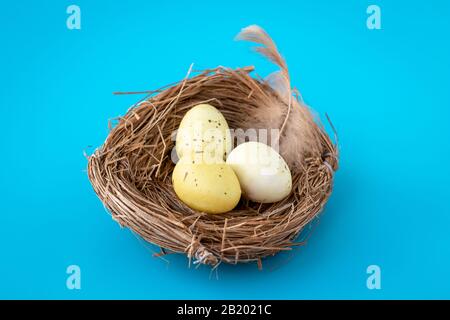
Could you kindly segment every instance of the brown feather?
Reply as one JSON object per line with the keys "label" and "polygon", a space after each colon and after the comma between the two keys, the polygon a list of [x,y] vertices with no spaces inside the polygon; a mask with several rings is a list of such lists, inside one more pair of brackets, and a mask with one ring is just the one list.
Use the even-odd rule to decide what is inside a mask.
{"label": "brown feather", "polygon": [[[245,122],[246,128],[265,129],[280,129],[279,150],[281,154],[291,168],[301,166],[304,160],[305,156],[310,155],[313,151],[318,149],[318,139],[315,120],[310,110],[301,100],[293,96],[293,91],[290,84],[290,79],[286,62],[279,52],[275,44],[268,34],[261,27],[252,25],[241,30],[236,39],[249,41],[262,45],[254,49],[280,67],[281,70],[275,72],[266,77],[265,83],[273,89],[276,95],[268,95],[265,98],[266,103],[260,105],[256,108]],[[269,139],[268,143],[274,144],[276,142]]]}

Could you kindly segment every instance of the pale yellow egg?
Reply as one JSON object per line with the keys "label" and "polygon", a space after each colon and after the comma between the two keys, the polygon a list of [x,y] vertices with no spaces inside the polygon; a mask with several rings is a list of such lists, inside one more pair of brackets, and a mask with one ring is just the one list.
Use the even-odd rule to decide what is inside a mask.
{"label": "pale yellow egg", "polygon": [[240,199],[241,193],[240,185],[238,179],[232,169],[223,160],[218,159],[209,163],[197,162],[191,157],[186,156],[181,158],[175,167],[172,176],[173,187],[179,199],[191,208],[200,211],[208,213],[224,213],[233,209],[238,203]]}
{"label": "pale yellow egg", "polygon": [[179,159],[186,155],[191,156],[195,154],[197,160],[201,156],[206,160],[220,158],[225,159],[231,149],[232,143],[229,128],[226,120],[221,112],[214,107],[208,104],[199,104],[188,111],[183,118],[179,126],[176,139],[176,151]]}

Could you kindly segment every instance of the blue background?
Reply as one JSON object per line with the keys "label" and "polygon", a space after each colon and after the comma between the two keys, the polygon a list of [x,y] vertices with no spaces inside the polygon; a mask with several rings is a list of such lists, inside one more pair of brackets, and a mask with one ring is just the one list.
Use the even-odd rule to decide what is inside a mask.
{"label": "blue background", "polygon": [[[0,104],[1,108],[0,209],[0,298],[139,298],[369,298],[450,298],[450,267],[449,143],[450,89],[449,1],[439,1],[233,1],[217,4],[212,2],[100,1],[7,1],[0,6]],[[221,65],[235,67],[255,64],[259,74],[265,75],[274,70],[272,65],[250,51],[250,44],[232,41],[237,32],[248,24],[259,24],[271,34],[289,64],[292,80],[305,99],[320,115],[329,114],[339,133],[341,152],[341,167],[336,176],[335,190],[308,244],[300,249],[264,261],[264,271],[258,272],[256,265],[220,266],[217,280],[207,267],[188,269],[185,256],[167,255],[168,263],[151,256],[158,248],[145,244],[112,220],[94,193],[87,178],[83,149],[100,145],[108,135],[107,120],[124,113],[139,96],[113,96],[111,92],[154,89],[182,78],[193,61],[197,70]],[[365,9],[374,2],[382,9],[382,30],[367,30]],[[81,290],[67,290],[66,285],[66,267],[72,264],[82,267]],[[74,3],[81,7],[81,31],[66,28],[66,7]],[[368,290],[366,268],[373,263],[381,267],[381,290]]]}

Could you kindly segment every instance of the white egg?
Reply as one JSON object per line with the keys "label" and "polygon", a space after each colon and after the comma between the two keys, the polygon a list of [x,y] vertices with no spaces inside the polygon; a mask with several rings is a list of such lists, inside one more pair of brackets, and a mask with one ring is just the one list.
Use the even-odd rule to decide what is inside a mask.
{"label": "white egg", "polygon": [[238,178],[244,196],[252,201],[264,203],[271,203],[279,201],[288,196],[292,188],[292,179],[290,170],[285,161],[278,152],[266,144],[258,142],[246,142],[236,147],[228,156],[226,163],[231,166]]}

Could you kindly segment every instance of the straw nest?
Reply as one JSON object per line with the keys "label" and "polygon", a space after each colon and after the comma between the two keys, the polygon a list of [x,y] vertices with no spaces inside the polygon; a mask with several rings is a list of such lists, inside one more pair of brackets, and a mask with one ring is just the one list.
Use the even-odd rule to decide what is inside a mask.
{"label": "straw nest", "polygon": [[[114,219],[122,226],[129,228],[147,241],[160,246],[163,254],[171,252],[182,253],[197,263],[216,265],[220,262],[235,263],[256,261],[261,267],[261,259],[299,244],[294,241],[304,227],[321,211],[332,190],[334,172],[338,166],[337,147],[332,142],[318,120],[313,117],[309,109],[299,98],[295,89],[291,89],[286,64],[279,54],[273,42],[263,30],[254,25],[243,30],[239,38],[263,44],[256,49],[281,67],[271,80],[252,76],[253,67],[233,69],[220,67],[195,73],[190,68],[186,78],[175,84],[151,92],[125,114],[111,130],[104,144],[88,157],[88,175],[96,193]],[[246,128],[263,123],[255,120],[255,115],[271,113],[269,101],[277,105],[277,110],[283,110],[280,135],[280,152],[288,161],[292,175],[293,187],[290,195],[281,201],[271,204],[259,204],[242,199],[234,210],[225,214],[208,214],[192,210],[179,200],[173,190],[171,176],[173,168],[174,133],[185,113],[192,107],[200,103],[211,103],[224,114],[230,128]],[[294,131],[299,122],[304,128],[304,133]],[[295,150],[301,154],[292,154]]]}

